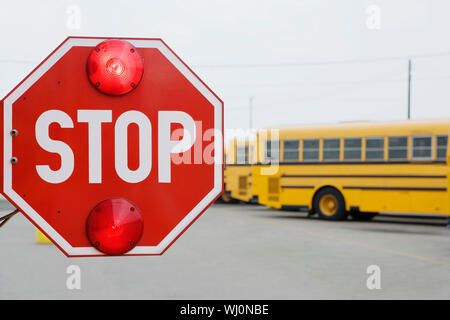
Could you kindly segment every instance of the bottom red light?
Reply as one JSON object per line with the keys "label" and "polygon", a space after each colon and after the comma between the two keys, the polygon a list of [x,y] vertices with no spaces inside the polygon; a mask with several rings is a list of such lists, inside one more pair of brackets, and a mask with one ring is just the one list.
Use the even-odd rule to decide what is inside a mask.
{"label": "bottom red light", "polygon": [[137,206],[126,199],[122,198],[110,198],[102,201],[95,206],[89,214],[86,223],[86,228],[87,236],[90,242],[95,248],[104,253],[111,255],[118,255],[126,253],[135,247],[139,241],[143,233],[144,223],[142,214]]}

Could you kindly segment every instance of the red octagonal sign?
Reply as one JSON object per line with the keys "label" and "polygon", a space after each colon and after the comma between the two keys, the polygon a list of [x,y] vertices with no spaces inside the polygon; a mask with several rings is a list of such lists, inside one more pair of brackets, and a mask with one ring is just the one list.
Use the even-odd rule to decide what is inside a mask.
{"label": "red octagonal sign", "polygon": [[95,256],[107,254],[150,255],[163,253],[222,192],[223,176],[223,103],[161,39],[116,39],[69,37],[9,94],[1,101],[2,149],[2,193],[68,256]]}

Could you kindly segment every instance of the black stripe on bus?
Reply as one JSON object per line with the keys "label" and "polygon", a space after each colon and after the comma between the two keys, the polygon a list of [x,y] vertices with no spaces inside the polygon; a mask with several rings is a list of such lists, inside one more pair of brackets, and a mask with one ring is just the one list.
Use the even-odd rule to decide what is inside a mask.
{"label": "black stripe on bus", "polygon": [[447,188],[441,188],[421,187],[376,187],[356,186],[344,186],[343,189],[348,189],[352,190],[356,189],[363,190],[382,190],[401,191],[447,191]]}
{"label": "black stripe on bus", "polygon": [[444,179],[448,177],[445,175],[292,175],[284,174],[280,176],[283,178],[440,178]]}
{"label": "black stripe on bus", "polygon": [[230,166],[230,167],[233,166],[248,166],[250,167],[254,165],[259,165],[257,164],[225,164],[225,167]]}
{"label": "black stripe on bus", "polygon": [[281,188],[290,189],[312,189],[315,187],[313,186],[281,186]]}
{"label": "black stripe on bus", "polygon": [[271,166],[282,165],[370,165],[405,164],[425,165],[438,164],[446,164],[446,160],[435,160],[433,161],[314,161],[292,162],[291,161],[285,162],[262,163],[248,164],[226,164],[226,166],[250,166],[255,165],[266,166],[273,165]]}

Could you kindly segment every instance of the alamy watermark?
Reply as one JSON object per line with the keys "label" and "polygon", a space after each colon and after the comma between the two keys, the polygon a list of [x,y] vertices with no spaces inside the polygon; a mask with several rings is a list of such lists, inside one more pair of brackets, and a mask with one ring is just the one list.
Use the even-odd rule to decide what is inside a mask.
{"label": "alamy watermark", "polygon": [[70,30],[77,30],[81,29],[81,8],[77,5],[69,5],[66,9],[67,18],[66,23],[66,27]]}
{"label": "alamy watermark", "polygon": [[381,29],[381,9],[378,5],[374,4],[370,5],[366,8],[366,27],[370,30],[377,30]]}
{"label": "alamy watermark", "polygon": [[367,267],[366,272],[369,275],[366,281],[366,285],[369,290],[377,290],[381,289],[381,270],[379,266],[377,265],[371,265]]}
{"label": "alamy watermark", "polygon": [[77,265],[69,265],[66,269],[66,274],[68,274],[68,276],[66,280],[66,288],[69,290],[80,290],[81,288],[81,268]]}

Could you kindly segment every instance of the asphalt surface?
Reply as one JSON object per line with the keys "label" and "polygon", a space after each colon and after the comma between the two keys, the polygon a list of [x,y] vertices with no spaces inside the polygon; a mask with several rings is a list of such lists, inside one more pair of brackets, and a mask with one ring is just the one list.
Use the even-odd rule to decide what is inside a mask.
{"label": "asphalt surface", "polygon": [[[0,299],[30,298],[35,299],[118,299],[373,299],[450,299],[450,230],[446,228],[446,219],[402,219],[390,217],[376,217],[372,222],[327,222],[312,218],[306,218],[306,214],[272,210],[260,206],[250,205],[214,204],[163,256],[143,257],[67,258],[54,245],[36,245],[34,226],[19,213],[0,229]],[[70,264],[81,267],[81,290],[70,290],[66,288],[67,268]],[[365,284],[369,275],[366,271],[369,265],[378,265],[381,271],[381,289],[369,290]],[[8,210],[8,205],[1,201],[0,210]]]}

